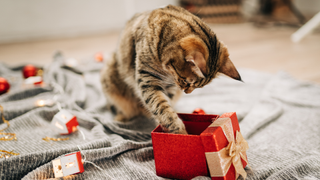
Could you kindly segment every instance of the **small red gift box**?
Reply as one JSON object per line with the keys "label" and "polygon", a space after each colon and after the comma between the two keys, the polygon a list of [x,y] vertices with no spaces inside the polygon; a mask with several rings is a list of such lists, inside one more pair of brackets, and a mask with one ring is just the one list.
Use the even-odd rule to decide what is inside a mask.
{"label": "small red gift box", "polygon": [[[247,165],[245,150],[247,149],[239,145],[238,140],[242,137],[239,131],[239,124],[235,113],[225,113],[220,117],[217,115],[210,115],[206,114],[202,115],[196,114],[178,114],[185,124],[188,135],[164,133],[159,125],[151,134],[153,145],[156,172],[158,176],[177,179],[190,179],[199,176],[210,176],[214,179],[236,179],[239,173],[244,176],[243,172],[243,168]],[[234,167],[233,159],[237,163]],[[242,169],[238,169],[240,165]],[[236,174],[235,166],[237,170]]]}
{"label": "small red gift box", "polygon": [[60,158],[53,160],[52,162],[54,170],[55,178],[62,177],[70,175],[84,172],[83,162],[82,161],[81,154],[80,152],[76,152],[74,153],[68,154]]}
{"label": "small red gift box", "polygon": [[77,120],[76,116],[72,115],[69,111],[62,109],[54,116],[52,121],[51,124],[55,129],[57,131],[62,135],[70,134],[75,131],[77,130],[77,126],[79,125]]}
{"label": "small red gift box", "polygon": [[43,82],[43,80],[41,76],[31,76],[29,77],[24,80],[24,84],[25,86],[36,85],[41,85]]}

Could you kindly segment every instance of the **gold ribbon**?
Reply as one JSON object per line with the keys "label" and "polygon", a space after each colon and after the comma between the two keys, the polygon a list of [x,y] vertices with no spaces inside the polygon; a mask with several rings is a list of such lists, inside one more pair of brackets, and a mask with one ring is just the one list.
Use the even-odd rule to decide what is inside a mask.
{"label": "gold ribbon", "polygon": [[233,130],[232,123],[230,118],[219,118],[213,123],[208,127],[221,127],[225,135],[229,142],[228,146],[224,148],[217,152],[207,152],[205,153],[210,173],[211,177],[222,177],[226,175],[232,163],[238,176],[240,174],[245,180],[247,174],[243,167],[241,160],[242,159],[248,164],[246,156],[246,152],[249,148],[248,144],[239,131],[236,131],[236,139],[234,139],[234,135]]}
{"label": "gold ribbon", "polygon": [[16,135],[15,133],[4,133],[3,131],[10,127],[10,125],[9,121],[8,121],[4,118],[4,114],[3,107],[0,105],[1,114],[3,122],[7,124],[7,127],[1,130],[0,131],[0,135],[4,135],[4,137],[1,137],[0,140],[2,141],[6,141],[17,140]]}

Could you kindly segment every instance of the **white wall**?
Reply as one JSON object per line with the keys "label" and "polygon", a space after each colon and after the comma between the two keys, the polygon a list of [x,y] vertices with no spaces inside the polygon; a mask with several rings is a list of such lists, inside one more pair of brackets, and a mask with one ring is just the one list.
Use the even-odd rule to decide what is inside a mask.
{"label": "white wall", "polygon": [[[88,35],[98,33],[105,33],[109,31],[121,29],[125,23],[134,13],[152,9],[169,4],[177,5],[179,0],[0,0],[0,44],[16,42],[58,38],[79,36],[84,35]],[[299,10],[300,10],[305,14],[314,14],[320,10],[320,0],[294,0]],[[244,0],[252,3],[259,0]]]}
{"label": "white wall", "polygon": [[135,13],[141,11],[153,9],[163,5],[172,4],[177,4],[178,0],[0,0],[0,44],[7,43],[57,38],[70,37],[100,33],[104,33],[108,31],[116,30],[122,28],[127,20]]}

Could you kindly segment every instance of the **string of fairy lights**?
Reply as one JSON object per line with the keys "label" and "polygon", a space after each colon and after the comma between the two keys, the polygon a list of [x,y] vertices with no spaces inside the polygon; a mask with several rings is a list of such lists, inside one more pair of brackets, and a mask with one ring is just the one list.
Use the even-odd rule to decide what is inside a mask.
{"label": "string of fairy lights", "polygon": [[[79,124],[77,120],[77,117],[70,113],[68,110],[64,109],[59,101],[59,97],[65,93],[63,88],[58,84],[54,82],[48,83],[53,87],[54,91],[58,92],[53,98],[43,99],[39,99],[33,104],[38,107],[49,106],[56,105],[59,111],[54,115],[50,125],[53,129],[61,135],[61,137],[51,137],[46,136],[41,139],[47,142],[52,142],[67,141],[71,139],[68,137],[62,137],[64,135],[69,135],[77,130],[82,136],[83,140],[87,140],[86,139],[85,135],[81,129],[79,129]],[[100,167],[92,162],[87,160],[85,155],[79,145],[77,145],[79,151],[74,153],[63,155],[63,156],[52,161],[55,177],[65,177],[70,175],[84,172],[84,168],[83,164],[88,163],[93,165],[100,170],[105,171]],[[24,83],[25,86],[33,87],[38,86],[43,86],[45,85],[42,78],[44,70],[36,67],[32,65],[26,65],[22,71],[23,77],[25,78]],[[9,121],[5,119],[4,113],[4,109],[2,105],[0,105],[1,116],[2,122],[8,125],[4,129],[0,130],[0,141],[18,141],[17,133],[9,132],[3,132],[10,127]],[[0,94],[9,93],[10,85],[6,79],[0,76]],[[7,159],[13,156],[19,156],[20,153],[8,150],[4,150],[0,149],[0,159],[5,158]],[[103,61],[103,57],[102,53],[95,54],[95,59],[98,63]],[[64,64],[68,66],[76,66],[80,63],[69,63],[70,59],[66,59]],[[115,178],[105,173],[105,174],[110,180]]]}

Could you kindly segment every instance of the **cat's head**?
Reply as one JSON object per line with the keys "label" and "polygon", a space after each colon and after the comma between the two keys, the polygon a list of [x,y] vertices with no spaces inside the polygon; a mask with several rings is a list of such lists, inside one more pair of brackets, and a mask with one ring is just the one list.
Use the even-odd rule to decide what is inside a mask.
{"label": "cat's head", "polygon": [[[185,93],[190,93],[196,88],[200,88],[209,83],[212,79],[216,77],[218,73],[222,73],[234,79],[241,81],[241,78],[237,70],[230,59],[227,47],[223,43],[217,39],[215,39],[214,44],[210,43],[206,44],[201,38],[193,34],[191,34],[184,37],[179,40],[179,46],[181,50],[172,55],[174,60],[170,61],[169,66],[177,84],[183,89]],[[210,46],[206,45],[210,44]]]}

